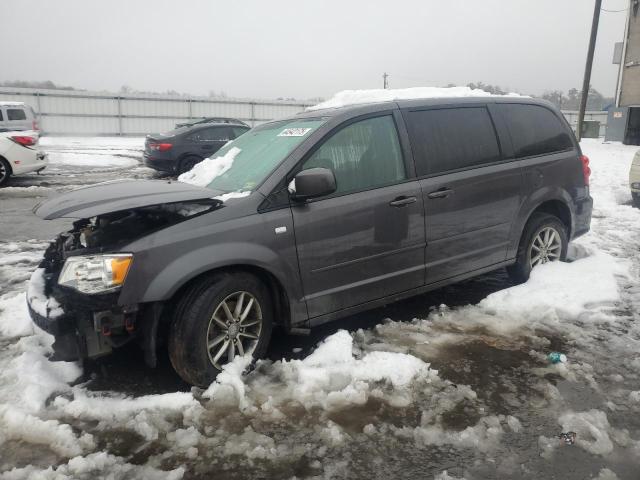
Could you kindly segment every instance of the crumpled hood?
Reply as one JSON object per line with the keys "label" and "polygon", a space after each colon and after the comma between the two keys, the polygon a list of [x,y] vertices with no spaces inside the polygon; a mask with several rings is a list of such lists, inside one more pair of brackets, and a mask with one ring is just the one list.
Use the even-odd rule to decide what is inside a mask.
{"label": "crumpled hood", "polygon": [[34,207],[33,212],[40,217],[47,220],[64,217],[71,218],[89,218],[107,213],[160,204],[207,199],[221,194],[223,192],[175,181],[129,180],[117,180],[97,184],[77,189],[44,201]]}

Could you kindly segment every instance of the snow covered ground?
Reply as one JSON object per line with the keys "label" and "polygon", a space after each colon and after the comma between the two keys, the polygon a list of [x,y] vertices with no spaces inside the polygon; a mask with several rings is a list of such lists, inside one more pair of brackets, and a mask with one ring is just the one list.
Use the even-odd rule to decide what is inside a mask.
{"label": "snow covered ground", "polygon": [[[640,456],[640,210],[631,208],[626,173],[637,148],[587,139],[582,145],[592,164],[592,194],[595,201],[592,231],[572,245],[569,263],[544,265],[535,270],[528,284],[510,287],[502,271],[404,303],[402,320],[383,317],[401,310],[377,310],[366,314],[366,327],[341,330],[336,327],[314,349],[259,362],[253,372],[243,375],[243,358],[237,358],[207,391],[191,390],[139,394],[112,383],[104,390],[75,363],[51,363],[47,359],[52,339],[31,326],[24,302],[25,283],[44,249],[46,236],[31,241],[0,241],[0,473],[0,479],[51,478],[280,478],[508,478],[637,479]],[[85,147],[56,140],[62,166],[75,163]],[[116,147],[100,138],[89,150],[104,150],[109,158],[121,158],[112,151],[136,151],[135,143]],[[552,350],[566,353],[569,362],[552,365],[545,358]],[[556,437],[559,432],[576,431],[576,445],[566,445]],[[125,366],[123,378],[134,374],[135,366]],[[445,299],[449,305],[434,305],[434,299]]]}
{"label": "snow covered ground", "polygon": [[48,153],[49,169],[53,171],[59,170],[62,166],[103,167],[128,167],[135,166],[140,162],[144,146],[144,138],[138,137],[43,137],[39,143],[39,147]]}

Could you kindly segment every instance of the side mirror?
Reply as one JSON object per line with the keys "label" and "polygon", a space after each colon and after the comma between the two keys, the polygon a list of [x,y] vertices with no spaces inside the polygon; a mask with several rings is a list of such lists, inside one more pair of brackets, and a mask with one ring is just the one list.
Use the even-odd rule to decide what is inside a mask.
{"label": "side mirror", "polygon": [[334,174],[332,170],[325,168],[311,168],[298,173],[290,184],[289,189],[294,200],[302,201],[330,194],[336,191],[336,182]]}

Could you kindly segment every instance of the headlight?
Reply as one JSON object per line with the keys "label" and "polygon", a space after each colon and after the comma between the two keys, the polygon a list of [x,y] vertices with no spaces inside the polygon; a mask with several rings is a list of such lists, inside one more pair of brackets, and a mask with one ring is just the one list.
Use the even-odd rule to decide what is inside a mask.
{"label": "headlight", "polygon": [[106,255],[77,256],[68,258],[64,265],[58,281],[59,285],[66,286],[87,294],[104,293],[116,290],[121,287],[125,280],[133,259],[131,254],[110,254]]}

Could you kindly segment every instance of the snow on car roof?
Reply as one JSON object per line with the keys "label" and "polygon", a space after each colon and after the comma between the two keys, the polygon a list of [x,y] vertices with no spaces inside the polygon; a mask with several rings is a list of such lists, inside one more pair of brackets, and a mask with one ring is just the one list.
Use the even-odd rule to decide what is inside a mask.
{"label": "snow on car roof", "polygon": [[[336,94],[330,99],[305,109],[309,111],[331,108],[337,108],[350,105],[385,102],[390,101],[416,99],[445,98],[481,97],[498,96],[480,89],[474,89],[467,87],[412,87],[414,88],[396,89],[345,90]],[[507,96],[521,96],[512,93]]]}
{"label": "snow on car roof", "polygon": [[23,102],[4,101],[0,101],[0,105],[9,106],[25,106],[27,105]]}

